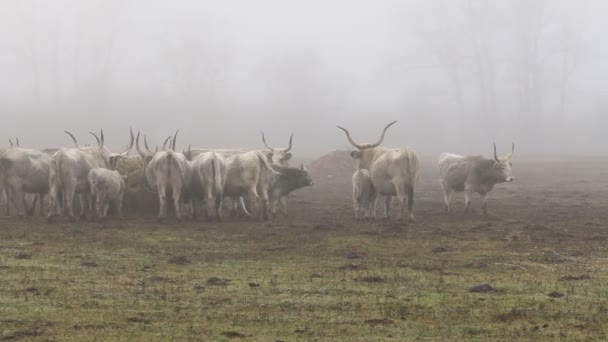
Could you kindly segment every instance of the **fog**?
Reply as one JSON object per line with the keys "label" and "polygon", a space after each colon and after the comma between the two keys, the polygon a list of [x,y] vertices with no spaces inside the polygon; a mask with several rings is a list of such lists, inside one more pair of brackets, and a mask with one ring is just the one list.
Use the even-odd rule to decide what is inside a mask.
{"label": "fog", "polygon": [[357,142],[374,142],[387,122],[399,120],[388,132],[385,146],[410,146],[422,154],[445,152],[490,154],[494,140],[505,153],[513,140],[518,154],[605,154],[608,100],[608,74],[605,14],[608,2],[600,0],[512,0],[508,1],[460,0],[371,1],[335,0],[288,1],[272,0],[192,1],[131,0],[47,1],[0,1],[0,139],[19,137],[22,145],[37,148],[71,145],[63,130],[72,130],[83,143],[93,141],[87,131],[104,129],[108,146],[118,150],[128,142],[128,126],[146,133],[156,144],[180,127],[179,147],[261,147],[260,131],[264,131],[271,145],[286,146],[290,132],[294,133],[294,155],[310,156],[350,146],[335,124],[349,128]]}

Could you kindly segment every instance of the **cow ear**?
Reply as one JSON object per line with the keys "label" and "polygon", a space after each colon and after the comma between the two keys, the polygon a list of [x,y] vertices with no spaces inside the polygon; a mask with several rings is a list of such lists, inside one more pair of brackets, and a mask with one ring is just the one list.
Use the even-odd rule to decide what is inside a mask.
{"label": "cow ear", "polygon": [[287,161],[291,159],[292,155],[291,153],[286,153],[284,157],[283,156],[282,161]]}
{"label": "cow ear", "polygon": [[272,161],[273,155],[273,153],[272,152],[268,152],[266,155],[267,159],[270,161]]}
{"label": "cow ear", "polygon": [[362,156],[361,155],[360,151],[356,150],[355,150],[350,153],[350,154],[353,159],[358,159]]}

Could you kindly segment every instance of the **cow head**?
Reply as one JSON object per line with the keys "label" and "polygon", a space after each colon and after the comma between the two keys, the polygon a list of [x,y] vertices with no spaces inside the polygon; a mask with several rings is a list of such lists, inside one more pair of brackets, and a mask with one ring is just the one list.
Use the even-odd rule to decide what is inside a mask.
{"label": "cow head", "polygon": [[393,121],[386,126],[383,130],[379,139],[376,143],[372,144],[359,144],[354,141],[350,135],[349,131],[344,128],[340,126],[336,126],[340,129],[345,132],[346,136],[348,140],[358,150],[353,150],[350,154],[352,158],[357,160],[359,165],[359,169],[369,169],[370,166],[374,157],[375,148],[381,145],[384,139],[387,129],[398,121]]}
{"label": "cow head", "polygon": [[266,142],[265,137],[262,131],[262,140],[265,146],[268,150],[267,157],[271,162],[273,166],[277,166],[286,167],[288,166],[288,161],[292,158],[292,154],[288,152],[291,150],[292,146],[293,132],[291,135],[289,141],[289,146],[286,148],[278,148],[269,146]]}
{"label": "cow head", "polygon": [[498,156],[497,151],[496,144],[494,144],[494,168],[497,180],[501,182],[510,182],[514,181],[514,177],[512,175],[512,158],[514,150],[514,144],[512,144],[512,149],[511,153],[505,156]]}

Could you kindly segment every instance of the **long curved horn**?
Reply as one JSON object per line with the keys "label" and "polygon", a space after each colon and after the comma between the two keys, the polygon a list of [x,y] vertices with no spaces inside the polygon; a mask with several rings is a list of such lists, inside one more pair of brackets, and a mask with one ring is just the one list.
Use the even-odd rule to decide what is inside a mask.
{"label": "long curved horn", "polygon": [[370,148],[374,148],[378,146],[383,142],[385,135],[385,134],[389,127],[390,127],[398,121],[394,121],[390,123],[383,129],[383,130],[380,138],[378,142],[374,144],[371,145]]}
{"label": "long curved horn", "polygon": [[96,140],[99,147],[103,146],[102,145],[100,138],[94,133],[93,132],[89,132],[90,134],[94,136]]}
{"label": "long curved horn", "polygon": [[66,130],[67,131],[64,131],[66,134],[70,136],[73,141],[76,148],[80,147],[78,145],[78,144],[77,140],[73,134]]}
{"label": "long curved horn", "polygon": [[188,161],[192,161],[191,147],[191,143],[188,147],[188,148],[187,152],[186,157]]}
{"label": "long curved horn", "polygon": [[119,155],[127,157],[128,155],[132,149],[134,142],[134,136],[131,126],[130,128],[130,142],[125,151],[124,151]]}
{"label": "long curved horn", "polygon": [[349,131],[344,128],[340,126],[338,126],[336,127],[344,131],[349,142],[355,147],[362,150],[363,146],[358,144],[354,141],[350,135]]}
{"label": "long curved horn", "polygon": [[101,129],[100,132],[101,142],[101,146],[103,147],[105,143],[104,132],[103,134],[103,129]]}
{"label": "long curved horn", "polygon": [[498,157],[497,152],[496,144],[494,142],[494,159],[497,161],[499,161]]}
{"label": "long curved horn", "polygon": [[510,154],[509,153],[508,158],[511,158],[514,152],[514,142],[512,142],[512,150]]}
{"label": "long curved horn", "polygon": [[147,138],[145,134],[144,136],[144,145],[148,153],[153,153],[149,147],[147,142]]}
{"label": "long curved horn", "polygon": [[264,145],[265,145],[265,147],[271,151],[274,151],[274,148],[268,145],[266,141],[265,136],[263,132],[261,132],[262,136],[262,140]]}
{"label": "long curved horn", "polygon": [[140,132],[138,132],[136,139],[136,149],[138,153],[141,157],[145,159],[146,155],[142,152],[139,146],[139,144]]}
{"label": "long curved horn", "polygon": [[177,130],[174,135],[173,138],[171,146],[171,148],[174,152],[175,151],[176,141],[177,136],[180,130],[181,129],[177,129]]}
{"label": "long curved horn", "polygon": [[166,148],[167,143],[169,142],[172,137],[173,136],[168,136],[165,140],[163,144],[163,150],[167,149]]}
{"label": "long curved horn", "polygon": [[292,145],[293,133],[291,133],[289,142],[289,146],[288,147],[285,151],[285,152],[289,152],[292,148]]}

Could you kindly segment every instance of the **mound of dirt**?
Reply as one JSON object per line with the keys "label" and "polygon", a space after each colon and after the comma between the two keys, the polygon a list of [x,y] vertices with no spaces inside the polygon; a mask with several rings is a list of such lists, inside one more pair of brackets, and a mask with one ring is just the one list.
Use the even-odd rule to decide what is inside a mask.
{"label": "mound of dirt", "polygon": [[350,151],[346,150],[335,150],[324,155],[311,163],[307,167],[311,177],[318,180],[338,178],[351,177],[355,169],[354,162],[350,155]]}

